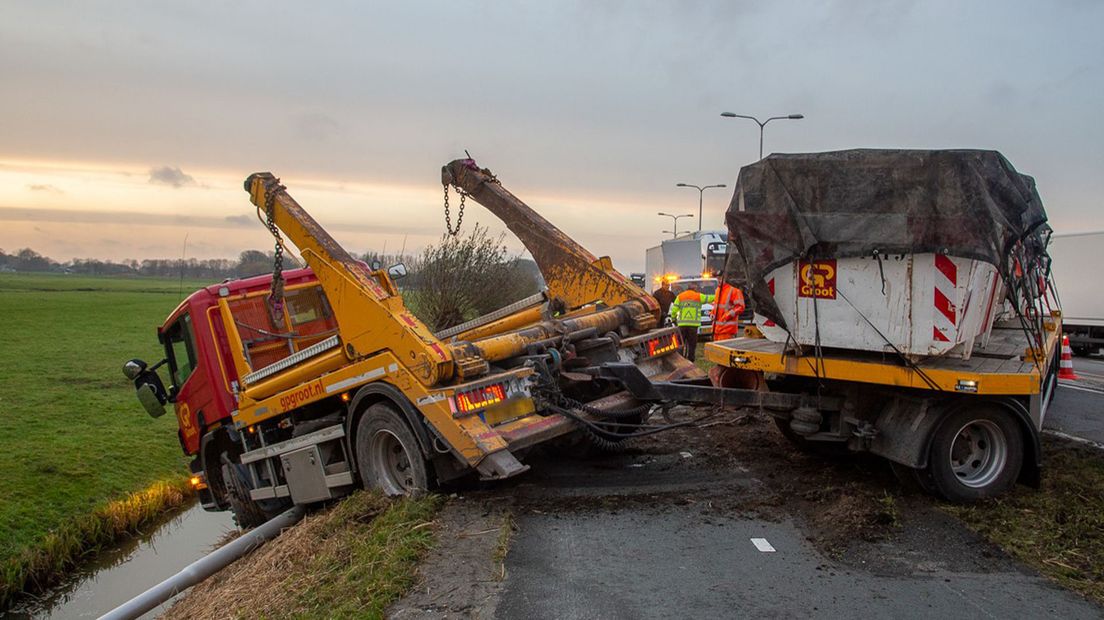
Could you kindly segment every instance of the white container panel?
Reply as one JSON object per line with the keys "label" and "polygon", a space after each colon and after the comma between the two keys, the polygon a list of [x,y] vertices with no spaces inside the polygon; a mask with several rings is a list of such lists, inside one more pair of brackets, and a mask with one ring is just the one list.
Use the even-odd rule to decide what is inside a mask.
{"label": "white container panel", "polygon": [[[968,358],[975,344],[986,341],[1003,294],[1003,288],[993,266],[973,260],[932,254],[885,256],[880,261],[871,257],[839,259],[811,262],[799,261],[776,269],[768,278],[768,284],[795,340],[802,345],[861,350],[891,352],[895,349],[910,356],[953,355]],[[758,315],[756,322],[767,338],[779,342],[787,341],[787,332]]]}

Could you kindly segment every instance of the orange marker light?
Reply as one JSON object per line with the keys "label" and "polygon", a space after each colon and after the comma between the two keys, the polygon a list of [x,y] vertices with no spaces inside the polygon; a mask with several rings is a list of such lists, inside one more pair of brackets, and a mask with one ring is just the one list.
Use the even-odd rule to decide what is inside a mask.
{"label": "orange marker light", "polygon": [[507,397],[504,384],[499,383],[455,394],[454,400],[457,415],[465,415],[505,401]]}
{"label": "orange marker light", "polygon": [[676,350],[680,345],[679,339],[677,334],[673,333],[668,335],[653,339],[647,341],[647,350],[649,357],[658,356]]}

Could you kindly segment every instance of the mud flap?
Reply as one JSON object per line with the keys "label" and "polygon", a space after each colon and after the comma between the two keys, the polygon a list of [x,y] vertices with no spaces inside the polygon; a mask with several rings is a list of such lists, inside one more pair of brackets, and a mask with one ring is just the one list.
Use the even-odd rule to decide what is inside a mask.
{"label": "mud flap", "polygon": [[503,449],[485,456],[477,467],[481,480],[497,480],[511,477],[529,471],[529,466],[522,464],[509,450]]}
{"label": "mud flap", "polygon": [[894,462],[916,469],[927,466],[928,444],[932,432],[942,418],[942,412],[933,408],[931,399],[913,399],[897,396],[886,406],[875,423],[878,433],[871,441],[869,451]]}

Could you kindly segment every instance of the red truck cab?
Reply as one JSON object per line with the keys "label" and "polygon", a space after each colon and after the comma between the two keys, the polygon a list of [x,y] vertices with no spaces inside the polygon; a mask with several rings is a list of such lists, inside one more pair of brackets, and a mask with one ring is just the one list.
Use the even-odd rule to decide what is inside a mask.
{"label": "red truck cab", "polygon": [[[158,339],[164,345],[171,385],[168,391],[178,422],[178,437],[186,455],[198,454],[202,435],[216,425],[228,423],[236,404],[235,392],[238,384],[237,372],[231,356],[230,345],[219,315],[218,300],[222,297],[234,297],[270,289],[272,275],[261,275],[239,280],[230,280],[200,289],[189,296],[173,311],[158,330]],[[287,270],[283,274],[288,287],[316,281],[316,277],[310,269]]]}

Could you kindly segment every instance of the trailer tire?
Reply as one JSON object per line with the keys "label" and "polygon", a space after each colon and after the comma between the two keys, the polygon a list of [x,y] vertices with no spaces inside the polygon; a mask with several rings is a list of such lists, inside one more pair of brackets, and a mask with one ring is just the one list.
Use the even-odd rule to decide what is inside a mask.
{"label": "trailer tire", "polygon": [[931,484],[939,495],[952,502],[968,503],[996,496],[1010,489],[1019,477],[1025,454],[1023,434],[1017,421],[997,406],[983,404],[960,410],[949,415],[936,430],[931,441],[928,472],[920,471],[917,476],[930,475]]}
{"label": "trailer tire", "polygon": [[418,496],[428,491],[429,481],[426,464],[414,435],[400,414],[388,403],[377,403],[370,406],[359,419],[355,440],[355,449],[358,468],[363,486],[369,489],[377,489],[390,496]]}
{"label": "trailer tire", "polygon": [[226,489],[226,496],[235,521],[240,528],[247,529],[261,525],[269,519],[269,515],[250,497],[248,488],[231,465],[224,463],[221,467],[221,473]]}

